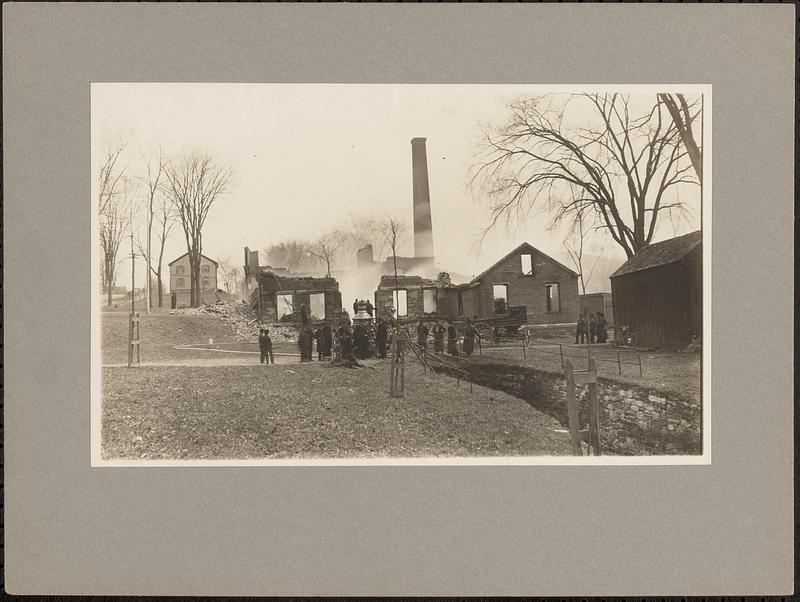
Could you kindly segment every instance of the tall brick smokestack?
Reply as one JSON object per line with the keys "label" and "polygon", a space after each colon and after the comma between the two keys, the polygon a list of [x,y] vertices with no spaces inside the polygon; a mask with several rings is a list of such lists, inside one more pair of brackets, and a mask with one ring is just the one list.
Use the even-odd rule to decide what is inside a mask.
{"label": "tall brick smokestack", "polygon": [[411,139],[412,151],[413,203],[414,249],[414,257],[434,257],[431,213],[426,150],[426,138],[418,138]]}

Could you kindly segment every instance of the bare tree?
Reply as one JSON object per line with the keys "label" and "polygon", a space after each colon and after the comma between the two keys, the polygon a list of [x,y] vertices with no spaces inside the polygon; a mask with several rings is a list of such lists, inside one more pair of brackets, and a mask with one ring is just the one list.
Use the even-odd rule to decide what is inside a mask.
{"label": "bare tree", "polygon": [[384,232],[384,223],[380,218],[373,216],[362,216],[350,215],[348,219],[344,221],[340,228],[347,240],[346,244],[348,251],[354,254],[360,249],[368,245],[372,246],[374,261],[381,261],[388,255],[389,247]]}
{"label": "bare tree", "polygon": [[[600,258],[600,255],[595,256],[593,264],[589,267],[587,272],[584,260],[584,246],[587,235],[593,228],[591,224],[587,222],[583,212],[578,212],[575,217],[575,220],[570,231],[570,236],[562,242],[568,255],[578,274],[582,293],[585,297],[587,291],[586,286],[586,282],[590,280],[596,266]],[[581,311],[586,311],[584,306]]]}
{"label": "bare tree", "polygon": [[305,241],[294,239],[289,240],[270,245],[263,250],[264,255],[269,265],[276,267],[284,267],[293,272],[302,272],[312,267],[317,262],[309,253],[309,244]]}
{"label": "bare tree", "polygon": [[102,254],[102,282],[107,294],[107,303],[109,307],[112,303],[112,290],[116,283],[118,260],[118,254],[122,240],[129,225],[131,199],[127,182],[124,176],[126,167],[120,165],[120,157],[125,147],[125,143],[113,143],[108,146],[100,171],[98,200],[100,239]]}
{"label": "bare tree", "polygon": [[[143,253],[146,263],[146,313],[150,313],[151,301],[151,292],[150,287],[151,275],[154,271],[152,267],[152,231],[156,209],[155,200],[157,195],[160,191],[160,182],[163,170],[163,165],[160,147],[155,167],[152,165],[153,157],[148,157],[145,162],[147,175],[145,184],[147,188],[146,210],[147,210],[146,218],[147,222],[146,229],[146,245]],[[159,285],[159,306],[161,306],[161,290]]]}
{"label": "bare tree", "polygon": [[216,165],[209,155],[193,153],[175,163],[171,162],[165,165],[164,172],[168,186],[165,188],[182,226],[186,241],[190,265],[190,306],[195,307],[199,306],[201,300],[200,289],[200,268],[202,249],[202,230],[206,219],[214,203],[226,192],[231,180],[231,169],[226,166]]}
{"label": "bare tree", "polygon": [[[604,94],[558,95],[553,94],[511,102],[509,120],[504,126],[484,131],[485,143],[481,160],[473,167],[472,190],[486,194],[493,216],[486,232],[503,219],[508,223],[523,221],[532,210],[548,210],[551,224],[557,225],[564,221],[574,222],[577,215],[593,215],[629,258],[651,242],[660,216],[665,213],[687,215],[687,203],[666,194],[679,184],[698,184],[688,172],[692,167],[676,126],[659,97],[647,110],[635,115],[629,95]],[[591,112],[594,125],[570,125],[568,104],[580,102]]]}
{"label": "bare tree", "polygon": [[393,356],[390,366],[391,373],[390,384],[390,395],[394,397],[404,397],[404,368],[405,356],[404,352],[405,346],[401,339],[401,334],[399,320],[399,291],[397,265],[397,252],[398,246],[408,229],[407,223],[395,217],[388,216],[382,222],[382,230],[383,236],[392,254],[394,273],[394,289],[393,302],[395,314],[394,328],[392,340]]}
{"label": "bare tree", "polygon": [[381,223],[381,232],[391,254],[393,261],[395,288],[395,298],[397,298],[398,287],[397,256],[397,251],[409,229],[406,222],[396,217],[388,216]]}
{"label": "bare tree", "polygon": [[225,291],[229,293],[233,293],[237,291],[237,287],[239,283],[241,268],[235,265],[227,257],[218,259],[218,270],[222,278],[222,281]]}
{"label": "bare tree", "polygon": [[331,268],[335,263],[340,250],[344,244],[346,239],[344,235],[338,230],[328,230],[309,243],[308,250],[310,255],[317,258],[323,262],[326,269],[327,277],[331,278]]}
{"label": "bare tree", "polygon": [[700,107],[690,105],[683,94],[669,94],[663,93],[658,95],[659,99],[665,104],[678,130],[698,178],[702,183],[702,148],[697,144],[693,130],[693,126],[698,116],[702,114],[702,99]]}

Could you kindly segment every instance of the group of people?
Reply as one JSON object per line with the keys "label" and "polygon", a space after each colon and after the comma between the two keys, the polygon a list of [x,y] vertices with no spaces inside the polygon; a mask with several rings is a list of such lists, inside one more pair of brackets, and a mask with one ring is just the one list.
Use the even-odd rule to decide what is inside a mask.
{"label": "group of people", "polygon": [[[416,328],[417,338],[417,346],[427,351],[428,339],[431,330],[433,335],[433,352],[443,354],[445,346],[445,334],[447,338],[447,353],[455,356],[459,355],[458,348],[459,334],[455,323],[450,320],[446,320],[446,326],[438,318],[430,329],[425,321],[419,321]],[[466,356],[470,356],[474,352],[476,338],[479,342],[482,338],[480,333],[469,318],[465,322],[463,337],[463,351]]]}
{"label": "group of people", "polygon": [[597,317],[592,313],[589,313],[588,329],[586,321],[583,316],[579,316],[576,328],[575,340],[575,344],[579,344],[579,338],[581,344],[585,343],[587,338],[590,343],[607,343],[607,322],[603,312],[598,312]]}
{"label": "group of people", "polygon": [[325,324],[313,330],[307,326],[302,326],[298,336],[298,345],[300,350],[301,362],[308,362],[312,361],[314,341],[316,342],[317,356],[320,361],[326,357],[330,357],[333,345],[333,334],[330,325]]}
{"label": "group of people", "polygon": [[[308,324],[301,321],[298,338],[301,362],[312,362],[314,342],[316,342],[318,360],[331,357],[335,345],[342,361],[348,363],[374,356],[382,359],[386,359],[391,341],[390,324],[380,317],[375,325],[352,322],[344,311],[344,321],[334,330],[326,323],[313,330]],[[447,353],[454,356],[459,355],[459,342],[461,338],[459,330],[454,322],[450,320],[443,321],[438,319],[433,322],[421,320],[416,324],[417,344],[423,350],[428,350],[428,342],[431,335],[433,340],[433,353]],[[479,345],[483,337],[470,318],[464,324],[462,349],[465,356],[471,356],[475,350],[476,338]],[[260,328],[259,343],[261,354],[261,363],[274,364],[273,344],[267,328]],[[367,311],[375,310],[368,301]],[[305,313],[301,310],[301,317]]]}

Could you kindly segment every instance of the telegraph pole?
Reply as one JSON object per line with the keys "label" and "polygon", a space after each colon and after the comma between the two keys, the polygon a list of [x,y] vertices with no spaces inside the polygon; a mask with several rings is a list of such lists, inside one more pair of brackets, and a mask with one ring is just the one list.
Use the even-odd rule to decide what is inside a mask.
{"label": "telegraph pole", "polygon": [[135,312],[135,306],[134,302],[135,294],[135,261],[134,240],[134,236],[132,228],[131,230],[130,238],[131,240],[131,263],[132,261],[131,270],[131,314],[133,315]]}

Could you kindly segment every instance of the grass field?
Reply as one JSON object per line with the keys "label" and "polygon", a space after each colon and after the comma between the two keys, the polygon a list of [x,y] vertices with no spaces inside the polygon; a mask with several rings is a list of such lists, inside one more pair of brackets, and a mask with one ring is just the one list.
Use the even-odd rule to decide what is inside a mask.
{"label": "grass field", "polygon": [[[601,376],[624,385],[634,385],[676,395],[685,400],[699,403],[701,398],[701,356],[700,352],[684,353],[657,351],[642,351],[638,352],[624,349],[620,351],[621,366],[617,364],[617,349],[609,345],[594,345],[591,354],[597,359],[598,372]],[[482,350],[485,356],[499,359],[507,358],[543,369],[563,372],[558,342],[562,342],[564,358],[570,360],[576,369],[583,370],[587,368],[587,356],[586,347],[579,348],[571,345],[572,340],[558,341],[538,341],[530,345],[523,354],[521,343],[504,342],[498,347],[489,347]],[[639,375],[639,357],[642,365],[642,376]]]}
{"label": "grass field", "polygon": [[388,396],[389,364],[384,361],[371,368],[351,369],[316,363],[287,366],[183,367],[103,368],[102,450],[105,458],[197,459],[470,456],[569,455],[569,437],[554,419],[534,409],[520,399],[475,385],[471,394],[467,383],[457,387],[451,378],[424,373],[414,362],[407,362],[405,399]]}

